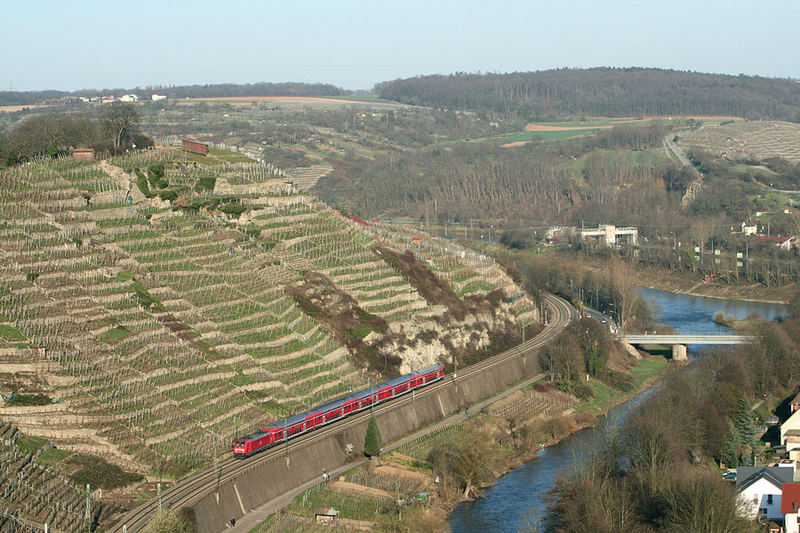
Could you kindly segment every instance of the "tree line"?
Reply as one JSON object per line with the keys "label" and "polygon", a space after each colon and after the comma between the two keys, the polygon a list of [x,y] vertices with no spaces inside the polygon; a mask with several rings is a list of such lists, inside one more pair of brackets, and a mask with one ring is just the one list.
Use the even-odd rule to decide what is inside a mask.
{"label": "tree line", "polygon": [[342,96],[349,92],[331,84],[290,82],[278,83],[259,82],[251,84],[199,84],[179,86],[156,86],[141,88],[126,89],[118,88],[113,89],[81,90],[72,92],[51,90],[41,91],[0,91],[0,105],[28,105],[41,103],[50,100],[81,96],[88,97],[99,95],[120,95],[128,93],[134,93],[140,96],[148,96],[155,93],[168,96],[172,98],[258,96]]}
{"label": "tree line", "polygon": [[502,74],[462,74],[421,76],[378,83],[374,90],[378,97],[410,104],[455,109],[469,109],[502,114],[521,114],[536,120],[586,116],[642,116],[709,115],[736,116],[754,119],[769,119],[800,121],[800,92],[795,81],[742,75],[735,76],[648,68],[604,68],[564,69]]}
{"label": "tree line", "polygon": [[139,114],[137,108],[130,103],[114,102],[103,107],[100,113],[49,113],[32,115],[13,125],[8,131],[0,132],[0,160],[9,166],[19,164],[37,157],[47,156],[54,157],[68,153],[74,148],[94,148],[99,152],[117,154],[134,147],[142,149],[153,145],[153,141],[138,130]]}

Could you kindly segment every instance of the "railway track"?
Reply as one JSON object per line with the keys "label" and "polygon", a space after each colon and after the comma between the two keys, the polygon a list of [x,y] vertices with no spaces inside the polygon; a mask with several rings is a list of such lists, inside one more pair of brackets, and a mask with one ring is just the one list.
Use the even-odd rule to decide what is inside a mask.
{"label": "railway track", "polygon": [[[511,349],[459,370],[456,377],[450,380],[448,375],[442,380],[373,408],[348,417],[341,421],[315,430],[308,434],[243,460],[229,458],[205,469],[193,476],[179,481],[173,486],[163,492],[161,498],[162,506],[176,508],[188,505],[212,492],[226,482],[296,449],[327,438],[347,428],[360,423],[373,414],[379,414],[408,405],[419,397],[435,394],[444,388],[475,375],[486,371],[547,344],[554,338],[574,319],[579,318],[576,310],[561,298],[547,294],[545,298],[546,306],[551,310],[550,323],[539,335]],[[125,514],[122,518],[110,531],[117,533],[140,531],[158,507],[158,501],[154,499],[147,502]]]}

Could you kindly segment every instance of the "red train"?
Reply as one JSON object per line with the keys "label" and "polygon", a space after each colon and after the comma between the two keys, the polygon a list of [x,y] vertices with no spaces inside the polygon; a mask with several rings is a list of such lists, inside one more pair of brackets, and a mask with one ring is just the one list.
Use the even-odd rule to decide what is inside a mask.
{"label": "red train", "polygon": [[312,409],[283,420],[264,428],[260,431],[243,436],[234,442],[234,457],[243,458],[347,416],[384,402],[435,381],[441,380],[445,374],[443,365],[436,364],[353,394],[344,398]]}

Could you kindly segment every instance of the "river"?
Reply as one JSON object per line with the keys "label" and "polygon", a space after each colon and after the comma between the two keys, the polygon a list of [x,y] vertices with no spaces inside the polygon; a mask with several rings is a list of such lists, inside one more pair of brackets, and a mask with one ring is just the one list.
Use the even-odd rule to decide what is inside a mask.
{"label": "river", "polygon": [[[449,519],[450,530],[454,533],[478,533],[482,532],[513,533],[524,529],[531,521],[544,520],[546,507],[543,497],[552,486],[559,472],[573,465],[575,458],[594,445],[612,425],[620,426],[638,403],[651,394],[652,389],[648,389],[636,397],[614,408],[593,427],[585,429],[553,446],[543,449],[538,457],[503,476],[487,492],[485,498],[461,504],[455,508]],[[788,306],[782,304],[729,300],[694,296],[643,288],[642,295],[654,309],[661,323],[670,326],[680,333],[730,333],[729,329],[713,322],[713,316],[718,310],[729,316],[734,315],[741,319],[756,311],[764,318],[772,320],[788,314]],[[690,347],[689,351],[697,357],[700,353]]]}

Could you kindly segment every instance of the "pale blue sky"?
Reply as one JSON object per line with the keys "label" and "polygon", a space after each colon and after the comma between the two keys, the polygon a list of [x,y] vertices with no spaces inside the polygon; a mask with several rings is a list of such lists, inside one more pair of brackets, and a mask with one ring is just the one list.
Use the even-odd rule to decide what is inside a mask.
{"label": "pale blue sky", "polygon": [[647,66],[722,73],[800,78],[800,0],[648,0],[417,1],[289,0],[102,1],[0,0],[0,90],[19,90],[105,88],[130,88],[134,86],[298,81],[331,83],[349,89],[369,89],[378,81],[435,73],[528,71],[562,67]]}

